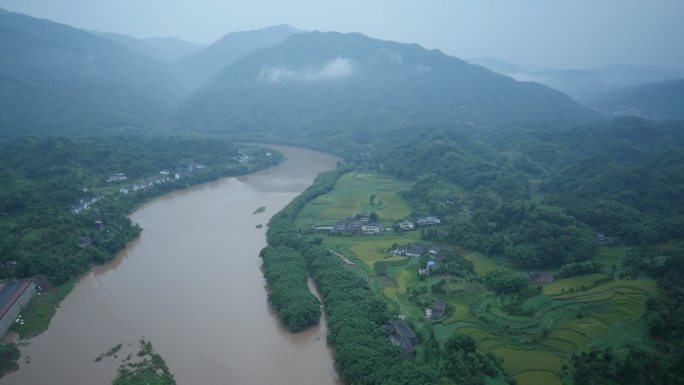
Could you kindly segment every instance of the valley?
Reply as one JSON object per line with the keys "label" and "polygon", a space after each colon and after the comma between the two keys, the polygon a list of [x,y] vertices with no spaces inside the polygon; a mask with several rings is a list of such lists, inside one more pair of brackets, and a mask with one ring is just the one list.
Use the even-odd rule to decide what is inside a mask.
{"label": "valley", "polygon": [[[676,4],[572,4],[484,5],[459,1],[427,5],[390,3],[288,7],[267,3],[254,8],[232,2],[151,4],[42,5],[28,1],[0,0],[0,35],[0,326],[9,332],[0,348],[0,383],[186,384],[511,385],[680,385],[684,378],[684,104],[681,55],[664,31],[680,29]],[[626,15],[634,8],[643,11],[629,20],[616,17],[615,8]]]}

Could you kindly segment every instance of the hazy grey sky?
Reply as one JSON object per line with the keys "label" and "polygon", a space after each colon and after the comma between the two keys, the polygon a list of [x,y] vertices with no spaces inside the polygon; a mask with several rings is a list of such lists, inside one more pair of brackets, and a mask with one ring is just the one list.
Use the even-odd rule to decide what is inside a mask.
{"label": "hazy grey sky", "polygon": [[0,0],[0,6],[9,10],[89,29],[121,33],[138,37],[171,36],[197,42],[210,43],[228,32],[253,29],[283,23],[310,30],[358,31],[377,38],[418,43],[428,48],[437,48],[461,58],[484,56],[499,57],[515,63],[556,68],[583,68],[616,63],[651,64],[684,69],[684,0],[363,0],[292,0]]}

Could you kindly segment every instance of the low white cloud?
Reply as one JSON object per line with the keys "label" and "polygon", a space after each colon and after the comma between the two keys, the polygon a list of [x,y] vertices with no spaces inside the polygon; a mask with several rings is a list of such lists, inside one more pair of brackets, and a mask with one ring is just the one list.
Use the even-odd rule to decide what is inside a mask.
{"label": "low white cloud", "polygon": [[354,68],[352,60],[338,56],[334,59],[329,61],[317,68],[306,68],[298,70],[294,70],[284,66],[276,66],[262,67],[259,78],[264,81],[274,83],[285,81],[311,82],[332,79],[348,77],[354,74]]}

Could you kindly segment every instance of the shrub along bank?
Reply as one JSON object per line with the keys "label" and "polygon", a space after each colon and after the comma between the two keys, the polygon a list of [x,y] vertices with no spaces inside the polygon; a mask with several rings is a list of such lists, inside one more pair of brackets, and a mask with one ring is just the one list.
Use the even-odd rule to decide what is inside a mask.
{"label": "shrub along bank", "polygon": [[[267,236],[269,246],[262,253],[265,276],[270,286],[269,300],[283,322],[291,330],[300,330],[303,324],[319,322],[310,308],[312,294],[307,290],[306,271],[311,275],[322,297],[328,317],[328,342],[335,346],[335,365],[345,382],[353,385],[438,384],[484,384],[484,375],[497,376],[502,374],[496,362],[481,354],[477,354],[458,344],[448,347],[448,364],[439,369],[420,365],[404,357],[398,348],[390,344],[387,324],[390,319],[385,302],[372,293],[364,279],[342,265],[338,257],[332,255],[320,246],[320,239],[303,237],[294,225],[298,212],[311,200],[332,190],[338,178],[350,170],[345,167],[319,175],[312,186],[271,219]],[[466,367],[470,370],[457,370]]]}

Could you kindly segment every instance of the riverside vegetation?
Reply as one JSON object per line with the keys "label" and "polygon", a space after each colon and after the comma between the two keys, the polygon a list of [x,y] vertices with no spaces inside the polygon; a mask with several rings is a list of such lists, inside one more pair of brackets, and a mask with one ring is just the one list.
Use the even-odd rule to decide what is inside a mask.
{"label": "riverside vegetation", "polygon": [[[366,383],[409,383],[416,378],[433,383],[471,383],[513,381],[525,384],[608,383],[680,383],[681,337],[681,308],[679,278],[683,257],[681,241],[682,197],[682,134],[677,124],[625,119],[583,127],[542,126],[502,131],[497,135],[469,134],[457,129],[424,133],[419,145],[409,146],[411,134],[359,145],[350,139],[339,153],[348,165],[318,179],[311,188],[275,217],[269,225],[265,270],[277,259],[278,277],[288,277],[287,285],[270,287],[282,320],[293,331],[318,322],[317,303],[306,287],[307,272],[315,280],[330,318],[330,342],[335,345],[337,366],[348,383],[362,383],[356,376],[365,364],[382,369],[401,365],[402,377],[379,377]],[[375,211],[386,226],[406,216],[440,215],[442,226],[409,233],[392,233],[375,237],[335,237],[311,232],[311,225],[326,225],[358,211]],[[416,271],[426,259],[393,257],[386,252],[393,245],[415,242],[447,246],[446,266],[427,278],[420,278]],[[400,313],[407,316],[423,340],[413,360],[406,360],[389,343],[387,321]],[[465,353],[447,354],[450,339],[469,335],[484,359],[479,371],[448,371],[454,364],[463,369]],[[437,297],[446,301],[450,310],[443,319],[427,322],[421,312]],[[519,273],[540,271],[557,276],[555,282],[537,286]],[[325,252],[328,248],[361,263],[361,269],[348,269],[340,258]],[[378,339],[362,348],[354,343],[361,334]],[[605,233],[613,244],[599,243],[596,233]],[[339,322],[334,314],[342,307],[347,319]],[[596,364],[598,357],[612,369],[605,371]],[[396,157],[403,147],[413,149]],[[352,281],[357,288],[343,286]]]}
{"label": "riverside vegetation", "polygon": [[[0,162],[2,190],[0,196],[0,275],[3,279],[43,276],[45,292],[30,302],[22,315],[25,323],[12,325],[23,339],[38,335],[47,328],[56,307],[73,286],[74,280],[94,264],[107,262],[130,241],[137,237],[141,230],[126,217],[138,205],[164,193],[227,176],[244,174],[267,167],[280,161],[283,156],[275,151],[246,146],[238,146],[224,140],[192,138],[122,137],[72,139],[58,138],[26,138],[0,144]],[[189,162],[206,166],[180,178],[127,194],[119,192],[120,187],[160,175],[160,170],[187,169]],[[91,200],[94,196],[100,199],[91,207],[77,214],[70,212],[70,207],[82,199]],[[105,178],[124,171],[128,178],[125,182],[107,183]],[[249,157],[248,164],[238,163],[238,157]]]}
{"label": "riverside vegetation", "polygon": [[[116,345],[106,352],[101,354],[95,358],[96,363],[105,359],[109,359],[120,360],[121,362],[117,370],[116,378],[113,380],[112,385],[175,385],[176,382],[166,363],[160,355],[154,351],[152,343],[142,338],[138,341],[139,347],[137,352],[132,352],[128,353],[128,348],[134,344],[129,344],[125,347],[121,344]],[[126,352],[125,358],[120,359],[120,355],[124,356]]]}

